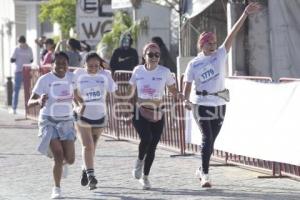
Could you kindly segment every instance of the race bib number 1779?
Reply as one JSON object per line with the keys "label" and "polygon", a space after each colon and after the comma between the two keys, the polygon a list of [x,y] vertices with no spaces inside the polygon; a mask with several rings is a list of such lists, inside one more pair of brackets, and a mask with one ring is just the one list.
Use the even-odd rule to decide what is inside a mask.
{"label": "race bib number 1779", "polygon": [[200,80],[202,83],[207,81],[215,76],[215,72],[213,66],[214,65],[209,64],[205,66],[200,69]]}

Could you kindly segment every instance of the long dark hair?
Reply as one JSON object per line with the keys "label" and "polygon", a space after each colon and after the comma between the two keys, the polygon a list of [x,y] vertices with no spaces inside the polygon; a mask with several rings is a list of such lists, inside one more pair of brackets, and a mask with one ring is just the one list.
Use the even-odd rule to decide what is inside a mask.
{"label": "long dark hair", "polygon": [[77,40],[73,38],[70,38],[67,43],[73,51],[81,51],[81,49],[80,42]]}
{"label": "long dark hair", "polygon": [[157,44],[160,48],[161,53],[161,57],[159,63],[164,66],[169,68],[171,71],[176,73],[176,64],[170,54],[166,46],[161,37],[157,36],[153,37],[152,37],[151,41]]}

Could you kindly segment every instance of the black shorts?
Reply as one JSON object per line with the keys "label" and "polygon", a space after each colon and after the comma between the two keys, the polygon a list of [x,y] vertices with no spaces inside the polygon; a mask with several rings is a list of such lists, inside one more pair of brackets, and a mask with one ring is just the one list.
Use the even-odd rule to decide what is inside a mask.
{"label": "black shorts", "polygon": [[98,119],[94,120],[86,118],[87,117],[79,116],[75,111],[74,113],[74,117],[76,122],[79,123],[81,121],[87,123],[93,127],[105,127],[107,123],[107,117],[105,117]]}

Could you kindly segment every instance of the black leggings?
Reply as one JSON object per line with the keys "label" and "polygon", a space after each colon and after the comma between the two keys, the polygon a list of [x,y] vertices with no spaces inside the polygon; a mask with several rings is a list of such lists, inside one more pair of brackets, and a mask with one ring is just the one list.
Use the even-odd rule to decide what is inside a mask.
{"label": "black leggings", "polygon": [[213,152],[214,147],[214,143],[221,129],[225,114],[226,110],[226,106],[225,105],[213,107],[211,106],[207,106],[193,105],[193,114],[196,121],[202,133],[202,146],[201,150],[202,166],[202,171],[206,174],[208,173],[209,169],[209,163],[211,155]]}
{"label": "black leggings", "polygon": [[138,116],[134,116],[133,119],[133,125],[135,128],[140,138],[139,151],[139,152],[138,156],[139,160],[143,160],[145,157],[144,171],[144,175],[149,175],[150,169],[154,160],[156,148],[158,144],[163,131],[164,125],[164,117],[163,115],[162,119],[156,122],[150,122],[144,118],[139,114]]}

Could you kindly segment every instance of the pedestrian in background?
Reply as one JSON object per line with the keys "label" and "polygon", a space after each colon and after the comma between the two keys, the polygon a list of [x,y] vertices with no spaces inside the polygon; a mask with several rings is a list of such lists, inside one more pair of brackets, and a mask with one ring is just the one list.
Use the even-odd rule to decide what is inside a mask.
{"label": "pedestrian in background", "polygon": [[54,40],[50,38],[48,38],[47,40],[46,38],[45,44],[47,52],[44,56],[42,62],[41,60],[41,65],[45,65],[52,64],[54,55],[55,45]]}
{"label": "pedestrian in background", "polygon": [[107,123],[106,102],[106,96],[107,92],[116,92],[117,86],[111,76],[110,71],[106,70],[103,65],[104,61],[96,52],[91,52],[86,54],[86,61],[85,68],[78,69],[73,73],[75,74],[74,81],[74,89],[76,109],[75,110],[76,128],[82,147],[82,155],[83,161],[81,181],[81,185],[84,186],[88,185],[90,190],[95,189],[98,182],[95,176],[95,170],[94,161],[97,143]]}
{"label": "pedestrian in background", "polygon": [[[201,130],[202,136],[201,154],[202,164],[199,169],[197,169],[196,174],[200,179],[202,187],[211,187],[211,182],[209,178],[209,166],[210,158],[214,148],[214,143],[222,126],[226,110],[226,101],[228,101],[229,91],[225,87],[225,76],[226,58],[235,37],[245,21],[248,15],[251,15],[255,13],[260,9],[260,5],[257,3],[250,3],[245,9],[242,15],[234,25],[221,46],[217,49],[217,39],[215,33],[211,32],[204,32],[200,34],[198,41],[198,47],[200,51],[197,57],[190,61],[185,72],[184,81],[185,106],[188,110],[192,108],[194,117],[198,125]],[[195,85],[195,91],[192,91],[191,102],[190,100],[191,86],[193,82]]]}
{"label": "pedestrian in background", "polygon": [[25,36],[21,35],[18,39],[18,45],[14,50],[10,60],[11,63],[13,63],[14,81],[14,85],[12,101],[12,113],[15,114],[17,113],[17,109],[19,97],[19,92],[21,88],[23,80],[23,65],[25,64],[29,64],[33,62],[33,53],[31,48],[27,45]]}
{"label": "pedestrian in background", "polygon": [[113,73],[117,70],[125,70],[132,71],[134,67],[138,65],[139,62],[137,50],[131,47],[133,42],[131,35],[128,33],[126,33],[122,35],[120,41],[120,47],[114,50],[110,61],[110,67]]}
{"label": "pedestrian in background", "polygon": [[36,83],[32,91],[32,94],[28,102],[28,106],[32,106],[37,105],[41,106],[38,122],[39,124],[39,137],[42,138],[38,147],[38,151],[45,155],[47,155],[54,158],[53,172],[54,184],[51,196],[54,199],[62,197],[61,186],[61,181],[63,166],[64,164],[64,176],[66,176],[66,169],[67,164],[73,164],[75,159],[75,152],[74,147],[75,133],[72,104],[73,98],[73,73],[68,72],[68,56],[63,52],[56,52],[54,58],[54,62],[52,71],[40,77]]}
{"label": "pedestrian in background", "polygon": [[87,54],[91,51],[91,47],[87,42],[83,40],[84,41],[80,41],[81,50],[80,53],[81,58],[81,62],[80,66],[84,66],[86,61],[86,58],[85,58]]}
{"label": "pedestrian in background", "polygon": [[67,40],[62,40],[56,45],[55,52],[59,51],[60,50],[64,50],[64,52],[68,55],[69,59],[69,66],[74,67],[82,67],[81,64],[81,62],[82,58],[80,54],[81,48],[80,42],[77,40],[73,38],[71,38]]}
{"label": "pedestrian in background", "polygon": [[156,148],[162,134],[164,126],[164,107],[162,99],[164,94],[165,88],[167,86],[169,91],[176,97],[179,93],[176,87],[176,82],[169,69],[158,64],[160,59],[161,54],[159,46],[155,43],[147,43],[143,49],[143,64],[135,67],[129,82],[131,85],[131,92],[137,90],[137,96],[138,96],[136,108],[132,122],[140,138],[140,141],[138,151],[138,157],[136,161],[135,166],[132,172],[134,178],[139,179],[139,181],[142,185],[144,189],[150,189],[151,187],[150,182],[148,178],[153,161],[154,161]]}
{"label": "pedestrian in background", "polygon": [[167,48],[161,37],[157,36],[156,37],[152,37],[151,41],[159,46],[161,51],[160,63],[159,64],[168,68],[169,68],[172,73],[176,73],[177,69],[176,70],[176,65]]}
{"label": "pedestrian in background", "polygon": [[39,59],[40,61],[43,60],[45,55],[46,55],[47,51],[45,44],[45,42],[47,38],[44,36],[42,36],[36,39],[35,40],[36,45],[38,46],[40,50],[39,53]]}

